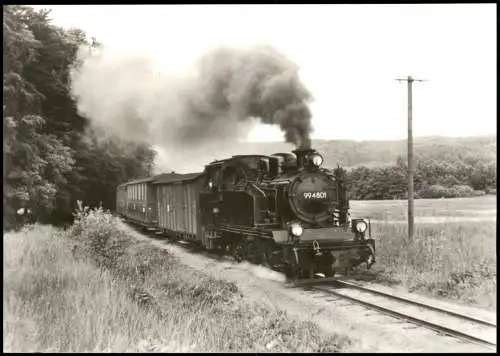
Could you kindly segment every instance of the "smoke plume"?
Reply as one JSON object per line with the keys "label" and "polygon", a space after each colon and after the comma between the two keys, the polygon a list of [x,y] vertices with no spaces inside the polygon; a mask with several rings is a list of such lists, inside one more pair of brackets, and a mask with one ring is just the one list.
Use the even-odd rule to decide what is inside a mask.
{"label": "smoke plume", "polygon": [[261,46],[248,49],[218,48],[208,53],[200,59],[193,76],[182,78],[166,76],[154,71],[152,65],[146,59],[127,56],[114,56],[103,49],[89,55],[88,48],[79,55],[80,65],[72,72],[71,81],[72,92],[76,99],[80,113],[90,119],[92,124],[110,135],[141,142],[149,142],[170,152],[180,150],[187,154],[194,149],[201,150],[214,144],[233,144],[246,135],[257,120],[265,124],[278,125],[283,132],[285,140],[299,147],[310,147],[311,115],[308,105],[312,98],[310,93],[299,80],[297,66],[273,48],[266,46]]}

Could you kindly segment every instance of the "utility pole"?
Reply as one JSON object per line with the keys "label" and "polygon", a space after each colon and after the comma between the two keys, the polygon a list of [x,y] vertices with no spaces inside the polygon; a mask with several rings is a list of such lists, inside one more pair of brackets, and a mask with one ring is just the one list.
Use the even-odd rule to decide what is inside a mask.
{"label": "utility pole", "polygon": [[408,88],[408,154],[408,233],[409,241],[413,240],[414,230],[414,207],[413,176],[414,172],[413,157],[413,144],[412,121],[412,85],[415,80],[421,82],[426,80],[415,79],[410,76],[406,78],[400,79],[395,79],[400,82],[406,81]]}

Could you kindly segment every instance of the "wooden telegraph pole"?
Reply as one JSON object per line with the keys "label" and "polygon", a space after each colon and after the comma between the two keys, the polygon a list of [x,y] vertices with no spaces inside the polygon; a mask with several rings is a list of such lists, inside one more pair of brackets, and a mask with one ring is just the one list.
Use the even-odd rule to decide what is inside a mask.
{"label": "wooden telegraph pole", "polygon": [[400,79],[395,79],[400,82],[406,81],[408,86],[408,152],[408,219],[408,235],[410,242],[413,238],[414,232],[414,207],[413,176],[414,172],[413,157],[413,145],[412,122],[412,85],[415,80],[421,82],[426,80],[415,79],[410,76],[406,78]]}

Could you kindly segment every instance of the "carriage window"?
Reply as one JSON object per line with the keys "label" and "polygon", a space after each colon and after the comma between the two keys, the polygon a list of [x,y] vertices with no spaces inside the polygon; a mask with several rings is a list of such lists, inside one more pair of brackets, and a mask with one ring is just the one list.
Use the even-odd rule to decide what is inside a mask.
{"label": "carriage window", "polygon": [[260,159],[258,164],[260,172],[261,171],[267,177],[269,174],[270,173],[269,160],[265,159]]}
{"label": "carriage window", "polygon": [[236,182],[236,168],[233,166],[227,166],[223,171],[222,175],[224,183],[233,184]]}
{"label": "carriage window", "polygon": [[270,165],[269,174],[271,178],[273,178],[279,175],[279,160],[280,159],[272,157],[274,158],[270,159]]}
{"label": "carriage window", "polygon": [[214,178],[214,182],[216,186],[219,186],[220,182],[220,168],[217,168],[214,172],[213,176]]}

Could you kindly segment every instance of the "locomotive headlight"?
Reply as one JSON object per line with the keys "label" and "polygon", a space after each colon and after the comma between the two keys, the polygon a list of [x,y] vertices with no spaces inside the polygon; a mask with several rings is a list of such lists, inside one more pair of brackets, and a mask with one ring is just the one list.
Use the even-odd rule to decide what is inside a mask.
{"label": "locomotive headlight", "polygon": [[313,164],[318,167],[322,165],[323,161],[323,157],[322,156],[318,154],[314,154],[311,159]]}
{"label": "locomotive headlight", "polygon": [[294,223],[290,225],[290,230],[291,234],[297,237],[300,237],[303,233],[303,229],[301,225],[297,223]]}
{"label": "locomotive headlight", "polygon": [[356,223],[356,230],[361,233],[365,232],[367,228],[367,226],[366,222],[362,221],[360,221]]}

